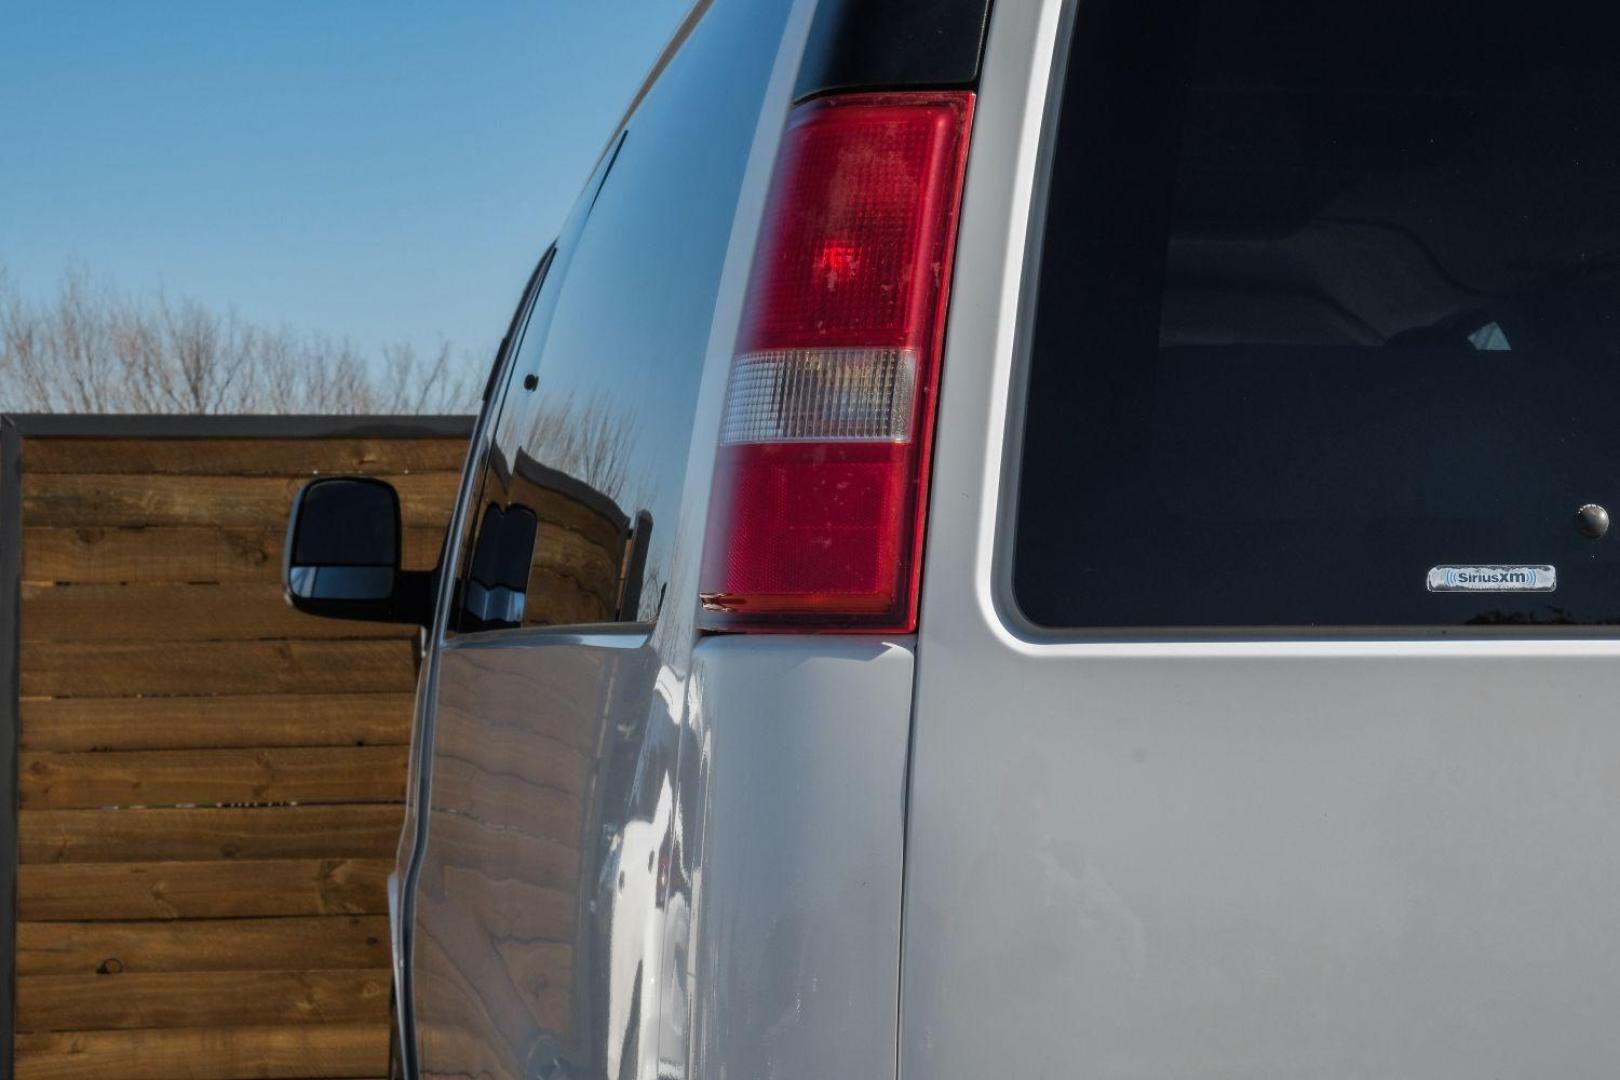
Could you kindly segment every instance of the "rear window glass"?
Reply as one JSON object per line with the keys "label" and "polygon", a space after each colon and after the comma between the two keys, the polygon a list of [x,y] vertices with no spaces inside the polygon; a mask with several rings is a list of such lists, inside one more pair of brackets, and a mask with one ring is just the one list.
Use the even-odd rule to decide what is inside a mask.
{"label": "rear window glass", "polygon": [[1013,573],[1016,603],[1031,622],[1051,628],[1615,623],[1620,620],[1620,530],[1603,536],[1601,506],[1620,514],[1620,67],[1611,5],[1313,0],[1087,0],[1079,5],[1052,146],[1019,482]]}

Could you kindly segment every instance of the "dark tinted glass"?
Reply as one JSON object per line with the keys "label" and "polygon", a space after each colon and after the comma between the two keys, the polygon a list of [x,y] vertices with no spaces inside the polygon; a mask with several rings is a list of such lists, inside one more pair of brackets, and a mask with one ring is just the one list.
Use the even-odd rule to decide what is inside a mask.
{"label": "dark tinted glass", "polygon": [[294,547],[290,562],[295,565],[361,566],[398,566],[399,512],[397,495],[387,483],[364,479],[336,478],[309,483],[300,496]]}
{"label": "dark tinted glass", "polygon": [[[1588,538],[1575,525],[1583,503],[1620,510],[1620,78],[1609,4],[1530,5],[1489,2],[1087,0],[1079,5],[1057,130],[1039,276],[1014,559],[1015,598],[1029,620],[1048,627],[1608,623],[1620,621],[1620,537]],[[1540,567],[1509,579],[1514,591],[1431,591],[1431,584],[1477,583],[1468,566]]]}
{"label": "dark tinted glass", "polygon": [[543,254],[525,287],[494,361],[483,393],[483,408],[492,415],[489,423],[471,448],[474,476],[462,497],[468,505],[461,529],[459,570],[454,585],[456,592],[450,608],[447,631],[451,633],[486,628],[490,625],[480,614],[491,602],[487,595],[478,595],[475,600],[469,600],[470,590],[475,590],[474,575],[487,564],[487,555],[481,559],[480,545],[494,542],[495,536],[484,539],[483,526],[490,515],[484,511],[483,492],[488,488],[491,465],[496,456],[493,451],[493,429],[512,369],[512,364],[526,328],[535,320],[535,311],[544,296],[556,288],[560,274],[553,277],[552,270],[557,251],[554,245]]}
{"label": "dark tinted glass", "polygon": [[[721,79],[682,83],[696,68],[666,84],[682,90],[645,99],[601,173],[600,187],[577,208],[557,246],[556,256],[510,367],[481,498],[481,518],[523,535],[473,543],[474,554],[499,551],[508,562],[529,551],[527,588],[502,594],[480,610],[462,606],[460,630],[654,621],[662,608],[681,502],[696,399],[738,192],[760,102],[756,95],[735,95]],[[703,138],[694,138],[693,116],[702,116]]]}

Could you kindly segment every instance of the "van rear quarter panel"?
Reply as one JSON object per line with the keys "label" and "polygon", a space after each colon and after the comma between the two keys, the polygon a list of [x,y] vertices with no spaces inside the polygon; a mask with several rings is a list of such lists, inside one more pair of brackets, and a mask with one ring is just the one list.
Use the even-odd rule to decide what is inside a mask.
{"label": "van rear quarter panel", "polygon": [[691,992],[693,1077],[893,1076],[897,1033],[904,797],[914,659],[909,641],[862,637],[734,636],[707,639],[695,651],[689,713],[698,766],[694,829],[691,938],[682,951],[692,958],[683,993]]}

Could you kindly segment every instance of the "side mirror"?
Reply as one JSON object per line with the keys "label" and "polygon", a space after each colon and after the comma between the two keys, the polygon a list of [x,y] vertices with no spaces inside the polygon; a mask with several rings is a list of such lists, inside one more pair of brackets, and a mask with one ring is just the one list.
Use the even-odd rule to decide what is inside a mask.
{"label": "side mirror", "polygon": [[405,571],[400,569],[402,532],[398,494],[391,485],[377,479],[352,478],[321,478],[304,485],[294,502],[289,522],[284,559],[284,590],[289,603],[300,611],[333,618],[428,625],[432,616],[432,573],[425,571]]}

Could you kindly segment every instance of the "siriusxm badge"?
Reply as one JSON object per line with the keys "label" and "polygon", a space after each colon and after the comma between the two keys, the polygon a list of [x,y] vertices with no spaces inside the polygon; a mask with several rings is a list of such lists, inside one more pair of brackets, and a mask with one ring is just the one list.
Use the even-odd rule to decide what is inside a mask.
{"label": "siriusxm badge", "polygon": [[1449,566],[1435,566],[1427,573],[1427,589],[1432,592],[1553,592],[1556,588],[1556,569],[1549,565],[1505,565]]}

